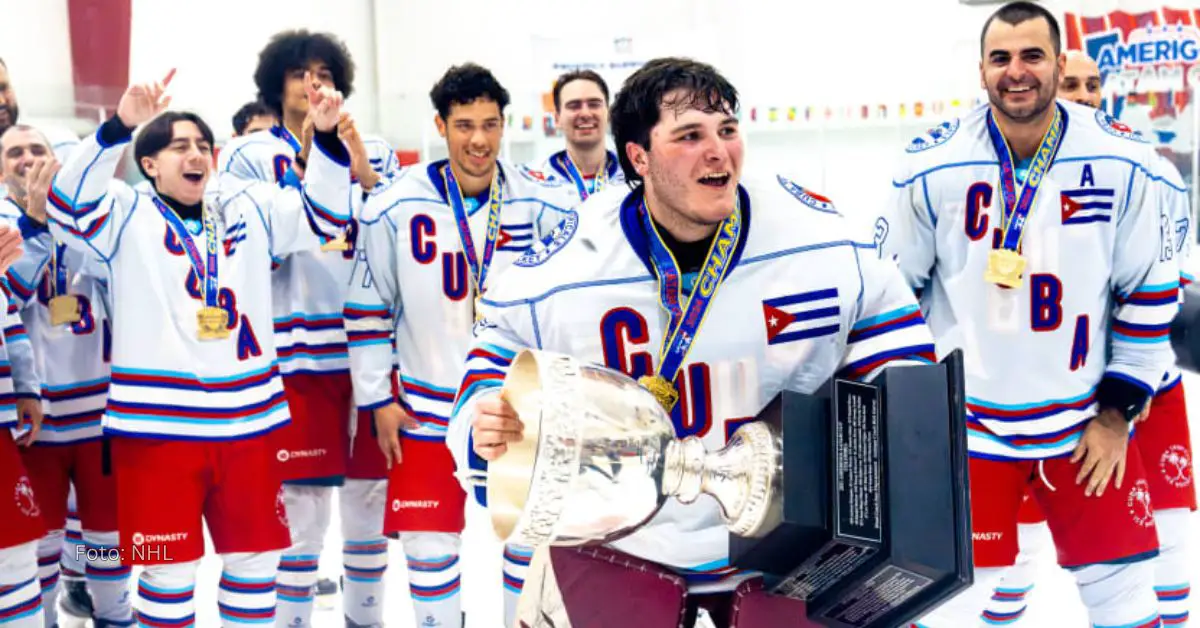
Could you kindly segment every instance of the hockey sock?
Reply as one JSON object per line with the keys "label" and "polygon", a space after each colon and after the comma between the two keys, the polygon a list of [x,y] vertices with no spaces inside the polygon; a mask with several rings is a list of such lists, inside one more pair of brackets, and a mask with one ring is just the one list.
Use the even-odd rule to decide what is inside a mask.
{"label": "hockey sock", "polygon": [[63,578],[82,580],[86,569],[84,562],[84,545],[82,535],[81,523],[76,510],[75,493],[72,485],[68,498],[64,541],[61,562]]}
{"label": "hockey sock", "polygon": [[62,549],[64,545],[65,534],[62,529],[49,532],[37,542],[37,566],[42,602],[47,626],[55,626],[58,622],[56,601],[59,588],[60,566]]}
{"label": "hockey sock", "polygon": [[44,611],[38,574],[38,542],[32,541],[21,545],[0,549],[0,626],[7,628],[42,628],[45,624]]}
{"label": "hockey sock", "polygon": [[104,620],[115,626],[133,626],[133,614],[128,595],[131,570],[129,566],[122,563],[117,547],[118,543],[118,533],[114,531],[107,532],[83,531],[83,538],[88,549],[86,571],[87,587],[93,601],[95,618]]}
{"label": "hockey sock", "polygon": [[1154,565],[1152,560],[1143,560],[1138,562],[1125,564],[1099,564],[1071,570],[1077,581],[1081,597],[1088,611],[1093,628],[1137,628],[1158,626],[1157,598],[1154,593]]}
{"label": "hockey sock", "polygon": [[139,577],[135,615],[139,628],[189,628],[195,626],[195,613],[194,590],[198,561],[145,566]]}
{"label": "hockey sock", "polygon": [[383,626],[383,578],[388,562],[388,543],[381,533],[386,497],[386,480],[348,480],[338,493],[342,521],[344,578],[343,583],[343,606],[345,617],[359,626]]}
{"label": "hockey sock", "polygon": [[319,559],[322,550],[325,533],[328,527],[332,502],[332,487],[288,485],[284,484],[284,500],[291,534],[292,544],[280,559],[277,580],[277,591],[278,597],[276,623],[279,627],[304,628],[311,626],[311,622],[316,583],[318,579]]}
{"label": "hockey sock", "polygon": [[461,544],[461,535],[449,533],[402,533],[401,538],[406,555],[409,574],[409,583],[417,625],[460,626],[462,622],[461,611],[459,551]]}
{"label": "hockey sock", "polygon": [[503,554],[503,577],[505,626],[513,625],[517,609],[518,602],[524,583],[533,553],[532,548],[515,545],[506,545]]}
{"label": "hockey sock", "polygon": [[983,613],[984,620],[991,626],[1016,626],[1026,612],[1028,599],[1035,586],[1034,579],[1039,567],[1040,559],[1048,548],[1054,548],[1048,527],[1044,522],[1035,524],[1022,524],[1018,526],[1019,550],[1015,565],[1004,570],[1000,581],[995,587],[992,596]]}
{"label": "hockey sock", "polygon": [[1155,518],[1160,544],[1160,555],[1154,560],[1155,572],[1155,591],[1158,601],[1158,608],[1164,628],[1176,628],[1186,626],[1189,618],[1190,574],[1191,570],[1187,561],[1189,536],[1192,513],[1186,509],[1170,509],[1155,512]]}
{"label": "hockey sock", "polygon": [[277,551],[266,552],[222,554],[224,568],[221,578],[218,593],[218,605],[222,626],[229,628],[240,626],[259,626],[275,622],[276,602],[276,579],[281,553]]}

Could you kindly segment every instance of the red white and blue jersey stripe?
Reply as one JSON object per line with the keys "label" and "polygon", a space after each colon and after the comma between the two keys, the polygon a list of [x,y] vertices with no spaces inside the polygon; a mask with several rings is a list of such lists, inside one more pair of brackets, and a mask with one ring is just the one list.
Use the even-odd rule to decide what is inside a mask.
{"label": "red white and blue jersey stripe", "polygon": [[[152,196],[137,192],[113,177],[129,136],[105,144],[104,131],[123,135],[110,121],[76,150],[53,181],[48,209],[52,235],[102,268],[110,291],[112,328],[112,375],[104,426],[106,433],[177,439],[226,440],[246,438],[273,429],[289,419],[272,336],[271,260],[319,246],[319,232],[341,228],[351,219],[349,165],[339,147],[324,148],[318,141],[310,154],[306,178],[301,189],[222,177],[218,196],[207,199],[206,210],[213,213],[220,242],[215,251],[219,272],[216,305],[226,313],[228,335],[217,339],[200,339],[197,315],[206,304],[206,293],[180,236],[173,230]],[[187,234],[206,265],[204,232]]]}
{"label": "red white and blue jersey stripe", "polygon": [[[801,188],[780,177],[742,182],[743,227],[748,235],[732,249],[730,270],[714,295],[674,383],[681,397],[670,413],[678,437],[697,436],[709,450],[719,449],[739,426],[754,419],[782,390],[812,393],[833,377],[868,378],[893,365],[930,362],[935,346],[912,293],[893,264],[879,260],[871,244],[855,239],[853,226],[827,204],[815,207],[793,191]],[[659,285],[648,260],[645,231],[637,212],[641,193],[615,190],[590,197],[548,242],[531,250],[500,276],[484,298],[484,317],[469,348],[446,441],[460,470],[486,475],[487,464],[472,453],[470,427],[477,401],[498,393],[515,355],[527,348],[569,354],[586,363],[597,363],[636,378],[656,371],[668,316],[659,301]],[[693,591],[729,590],[744,576],[728,567],[728,535],[715,502],[702,500],[687,505],[671,500],[644,528],[612,545],[617,549],[672,568],[686,576]],[[482,503],[487,491],[475,490],[474,497]]]}
{"label": "red white and blue jersey stripe", "polygon": [[1098,411],[1097,397],[1104,381],[1123,390],[1154,394],[1173,360],[1168,328],[1178,309],[1179,274],[1173,226],[1161,199],[1166,190],[1156,156],[1150,147],[1097,110],[1062,102],[1067,125],[1057,155],[1041,182],[1036,200],[1024,223],[1021,253],[1027,263],[1020,287],[1010,289],[987,282],[984,277],[990,255],[1000,238],[1004,211],[999,160],[987,131],[987,104],[942,127],[936,138],[910,144],[896,180],[891,208],[875,222],[876,239],[885,258],[896,260],[910,286],[920,293],[922,308],[936,339],[939,356],[961,348],[965,358],[969,450],[973,455],[1001,459],[1043,459],[1069,454],[1077,444],[1084,424]]}
{"label": "red white and blue jersey stripe", "polygon": [[[473,336],[475,291],[453,211],[446,196],[445,182],[441,173],[446,160],[412,167],[371,194],[361,219],[362,233],[366,240],[365,262],[355,272],[344,313],[350,342],[356,402],[360,409],[375,409],[393,401],[390,379],[394,364],[399,364],[400,404],[420,423],[418,428],[404,432],[406,437],[443,441],[463,371],[463,362]],[[526,171],[500,163],[505,176],[497,239],[484,290],[535,242],[548,235],[567,214],[567,207],[559,203],[575,201],[565,184],[543,182]],[[467,202],[468,223],[481,260],[488,218],[488,206]]]}
{"label": "red white and blue jersey stripe", "polygon": [[[15,392],[12,374],[12,366],[8,356],[8,351],[10,344],[7,337],[0,348],[0,429],[16,427],[17,423],[16,401],[17,397]],[[0,290],[0,307],[4,308],[4,323],[6,327],[17,324],[13,321],[20,321],[15,309],[9,307],[9,299],[4,292]]]}

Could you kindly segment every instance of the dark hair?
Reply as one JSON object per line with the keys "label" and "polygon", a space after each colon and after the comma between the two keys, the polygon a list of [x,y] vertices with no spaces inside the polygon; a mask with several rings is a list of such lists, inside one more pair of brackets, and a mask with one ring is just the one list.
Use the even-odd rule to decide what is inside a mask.
{"label": "dark hair", "polygon": [[449,68],[430,91],[430,100],[443,121],[448,118],[452,104],[465,105],[480,99],[489,100],[497,104],[502,113],[511,100],[509,94],[488,69],[473,63],[466,63]]}
{"label": "dark hair", "polygon": [[561,110],[561,93],[563,89],[568,83],[578,80],[586,80],[595,83],[600,89],[604,95],[607,104],[610,95],[608,85],[599,74],[591,70],[574,70],[560,75],[555,81],[552,92],[554,106],[556,111]]}
{"label": "dark hair", "polygon": [[1048,24],[1055,56],[1061,54],[1061,32],[1059,24],[1053,13],[1044,7],[1035,3],[1026,1],[1017,1],[1006,4],[993,13],[984,24],[980,36],[980,46],[981,56],[985,54],[984,43],[985,36],[993,21],[997,20],[1015,26],[1027,21],[1040,18],[1045,19]]}
{"label": "dark hair", "polygon": [[242,135],[253,118],[260,116],[268,116],[275,117],[278,115],[265,104],[260,101],[251,101],[242,106],[234,115],[232,119],[232,124],[236,135]]}
{"label": "dark hair", "polygon": [[294,30],[277,33],[260,53],[254,79],[258,92],[257,98],[268,106],[278,116],[282,117],[282,96],[287,72],[306,67],[310,62],[318,60],[326,63],[332,75],[335,88],[348,98],[352,94],[355,66],[345,43],[328,33],[311,33],[306,30]]}
{"label": "dark hair", "polygon": [[[678,111],[694,108],[708,113],[721,111],[734,115],[738,109],[738,95],[736,89],[712,66],[684,58],[660,58],[649,61],[628,78],[615,98],[610,112],[611,124],[619,161],[626,178],[631,183],[642,180],[627,156],[626,145],[633,142],[649,150],[651,129],[660,121],[662,107],[668,107]],[[668,94],[678,90],[685,92],[678,97],[667,100]]]}
{"label": "dark hair", "polygon": [[173,127],[176,122],[184,121],[193,122],[199,129],[204,139],[209,143],[210,147],[214,144],[214,135],[209,126],[196,114],[188,112],[168,111],[156,117],[143,128],[135,141],[134,150],[135,161],[140,172],[147,180],[151,179],[142,164],[142,157],[154,157],[169,145],[174,138]]}

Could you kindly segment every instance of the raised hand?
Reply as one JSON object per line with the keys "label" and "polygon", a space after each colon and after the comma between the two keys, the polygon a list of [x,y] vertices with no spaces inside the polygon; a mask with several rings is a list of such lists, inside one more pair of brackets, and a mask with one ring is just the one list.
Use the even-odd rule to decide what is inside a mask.
{"label": "raised hand", "polygon": [[317,131],[328,132],[335,130],[339,122],[343,96],[340,92],[333,88],[323,86],[314,80],[310,72],[305,73],[305,87],[309,105],[309,116],[312,120]]}
{"label": "raised hand", "polygon": [[31,219],[42,224],[47,222],[46,206],[49,190],[52,182],[61,165],[53,155],[44,159],[40,159],[31,166],[28,175],[26,186],[25,213]]}
{"label": "raised hand", "polygon": [[151,83],[143,83],[130,85],[120,99],[117,110],[117,114],[121,122],[128,127],[136,127],[150,120],[166,109],[170,105],[171,97],[163,94],[176,73],[176,69],[171,69],[162,80]]}
{"label": "raised hand", "polygon": [[342,112],[337,130],[339,138],[347,147],[351,160],[351,170],[364,190],[370,190],[377,184],[380,177],[371,166],[366,147],[355,125],[354,119],[347,112]]}

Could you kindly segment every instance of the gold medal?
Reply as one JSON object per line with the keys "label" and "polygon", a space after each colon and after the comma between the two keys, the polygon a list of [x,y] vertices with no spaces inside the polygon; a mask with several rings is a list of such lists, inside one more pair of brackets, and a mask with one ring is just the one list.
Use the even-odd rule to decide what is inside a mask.
{"label": "gold medal", "polygon": [[651,392],[665,411],[669,413],[678,401],[679,393],[675,390],[674,386],[660,375],[643,376],[638,379],[638,383]]}
{"label": "gold medal", "polygon": [[476,296],[473,303],[474,313],[474,318],[475,322],[479,322],[483,319],[482,308],[482,296]]}
{"label": "gold medal", "polygon": [[319,249],[323,252],[343,252],[349,250],[349,245],[347,241],[346,233],[343,231],[338,237],[323,244]]}
{"label": "gold medal", "polygon": [[216,340],[228,338],[230,334],[228,327],[228,312],[218,307],[202,307],[197,314],[198,326],[198,336],[200,340]]}
{"label": "gold medal", "polygon": [[1025,258],[1018,253],[1007,249],[989,251],[987,268],[984,277],[985,281],[1009,288],[1019,288],[1022,284],[1022,277],[1026,264]]}
{"label": "gold medal", "polygon": [[52,298],[49,303],[50,317],[50,322],[52,326],[57,326],[81,321],[80,304],[78,298],[73,295],[61,295]]}

